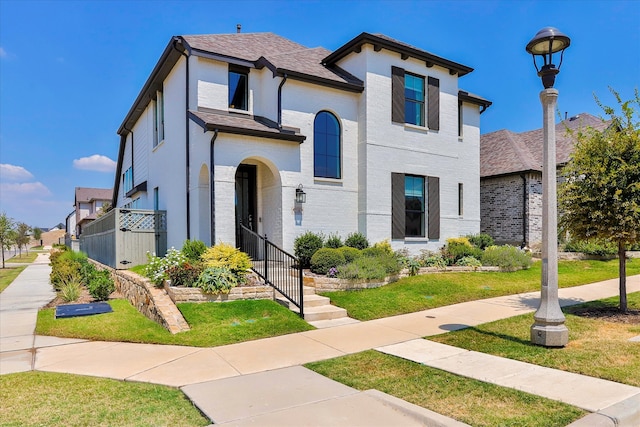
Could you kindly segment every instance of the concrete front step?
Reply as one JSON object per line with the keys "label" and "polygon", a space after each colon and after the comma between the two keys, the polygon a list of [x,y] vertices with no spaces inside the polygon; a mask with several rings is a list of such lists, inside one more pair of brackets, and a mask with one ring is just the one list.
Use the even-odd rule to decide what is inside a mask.
{"label": "concrete front step", "polygon": [[324,320],[329,320],[342,318],[347,317],[347,311],[344,309],[336,306],[330,305],[323,305],[325,306],[311,307],[305,307],[304,312],[304,319],[308,322]]}
{"label": "concrete front step", "polygon": [[305,310],[309,307],[315,307],[327,305],[330,305],[330,299],[327,297],[322,296],[318,295],[304,295],[303,301]]}

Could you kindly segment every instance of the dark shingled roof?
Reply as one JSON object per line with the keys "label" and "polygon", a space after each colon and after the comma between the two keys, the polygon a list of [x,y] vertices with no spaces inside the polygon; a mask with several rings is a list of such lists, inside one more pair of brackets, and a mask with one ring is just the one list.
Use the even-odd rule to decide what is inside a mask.
{"label": "dark shingled roof", "polygon": [[94,188],[76,187],[75,190],[75,199],[76,203],[80,202],[87,203],[93,200],[106,200],[111,201],[113,194],[113,189]]}
{"label": "dark shingled roof", "polygon": [[[542,171],[543,155],[543,129],[537,129],[521,133],[517,133],[507,130],[501,130],[487,134],[481,136],[480,155],[481,166],[480,177],[486,177],[513,174],[528,171]],[[573,130],[581,128],[591,127],[597,130],[604,130],[610,123],[587,113],[583,113],[556,124],[556,161],[558,165],[567,163],[574,147],[575,140],[568,136],[566,130],[568,128]]]}
{"label": "dark shingled roof", "polygon": [[182,37],[189,45],[193,49],[209,52],[249,61],[256,61],[261,57],[277,56],[288,52],[292,52],[307,49],[306,47],[273,33],[234,33],[230,34],[188,35]]}
{"label": "dark shingled roof", "polygon": [[196,111],[190,110],[189,115],[192,120],[204,129],[208,131],[212,131],[216,130],[227,133],[271,138],[299,142],[303,142],[306,137],[302,135],[296,130],[278,127],[277,123],[263,117],[255,116],[230,114],[224,111]]}

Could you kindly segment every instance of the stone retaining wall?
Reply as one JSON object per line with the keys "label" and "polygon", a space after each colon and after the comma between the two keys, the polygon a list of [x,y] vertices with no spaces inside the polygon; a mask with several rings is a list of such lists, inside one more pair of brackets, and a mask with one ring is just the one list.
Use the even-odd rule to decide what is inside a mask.
{"label": "stone retaining wall", "polygon": [[174,303],[191,302],[218,302],[242,300],[248,300],[265,299],[274,300],[275,296],[275,292],[273,288],[267,285],[257,286],[240,286],[232,288],[228,294],[211,294],[203,293],[201,289],[188,287],[175,287],[165,284],[165,289],[168,295]]}
{"label": "stone retaining wall", "polygon": [[[407,269],[403,269],[399,274],[386,277],[384,280],[353,280],[325,277],[327,276],[311,275],[306,272],[303,279],[305,286],[313,287],[319,292],[325,292],[345,290],[367,289],[380,287],[396,281],[402,278],[409,277],[409,273]],[[458,272],[487,271],[500,271],[498,267],[480,267],[453,266],[445,268],[425,267],[419,269],[418,275],[435,273]]]}
{"label": "stone retaining wall", "polygon": [[147,279],[127,270],[116,270],[90,259],[89,261],[93,263],[99,270],[108,270],[110,273],[116,288],[136,309],[148,318],[158,323],[168,330],[173,334],[190,330],[188,324],[165,290],[157,288]]}

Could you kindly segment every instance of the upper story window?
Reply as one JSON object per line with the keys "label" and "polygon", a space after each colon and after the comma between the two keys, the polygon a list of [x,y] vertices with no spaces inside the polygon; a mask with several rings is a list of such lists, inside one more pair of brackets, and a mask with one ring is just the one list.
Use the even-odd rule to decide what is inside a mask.
{"label": "upper story window", "polygon": [[439,79],[432,77],[425,77],[405,72],[404,68],[392,67],[392,101],[391,105],[392,117],[392,122],[399,123],[406,123],[426,127],[431,130],[439,130],[440,115],[439,104]]}
{"label": "upper story window", "polygon": [[132,167],[129,167],[125,172],[123,175],[123,193],[125,194],[129,192],[133,187],[133,171]]}
{"label": "upper story window", "polygon": [[228,75],[228,105],[230,109],[234,109],[248,111],[248,69],[243,69],[239,67],[230,67]]}
{"label": "upper story window", "polygon": [[154,147],[164,140],[164,100],[163,91],[161,90],[157,92],[156,99],[154,105],[154,132],[153,145]]}
{"label": "upper story window", "polygon": [[325,111],[321,111],[316,116],[314,123],[314,177],[333,178],[337,179],[341,178],[341,145],[340,141],[341,137],[340,126],[338,119],[332,113]]}
{"label": "upper story window", "polygon": [[408,123],[420,126],[424,126],[425,116],[425,102],[424,77],[422,77],[410,74],[405,74],[405,122]]}

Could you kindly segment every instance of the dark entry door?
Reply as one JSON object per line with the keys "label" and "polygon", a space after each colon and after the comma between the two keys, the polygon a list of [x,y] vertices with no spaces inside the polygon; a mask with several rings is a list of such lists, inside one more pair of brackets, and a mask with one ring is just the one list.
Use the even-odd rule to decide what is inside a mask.
{"label": "dark entry door", "polygon": [[236,205],[236,234],[238,237],[239,229],[239,224],[241,223],[253,231],[257,232],[256,199],[256,165],[240,165],[237,170],[236,175],[236,197],[235,201]]}

